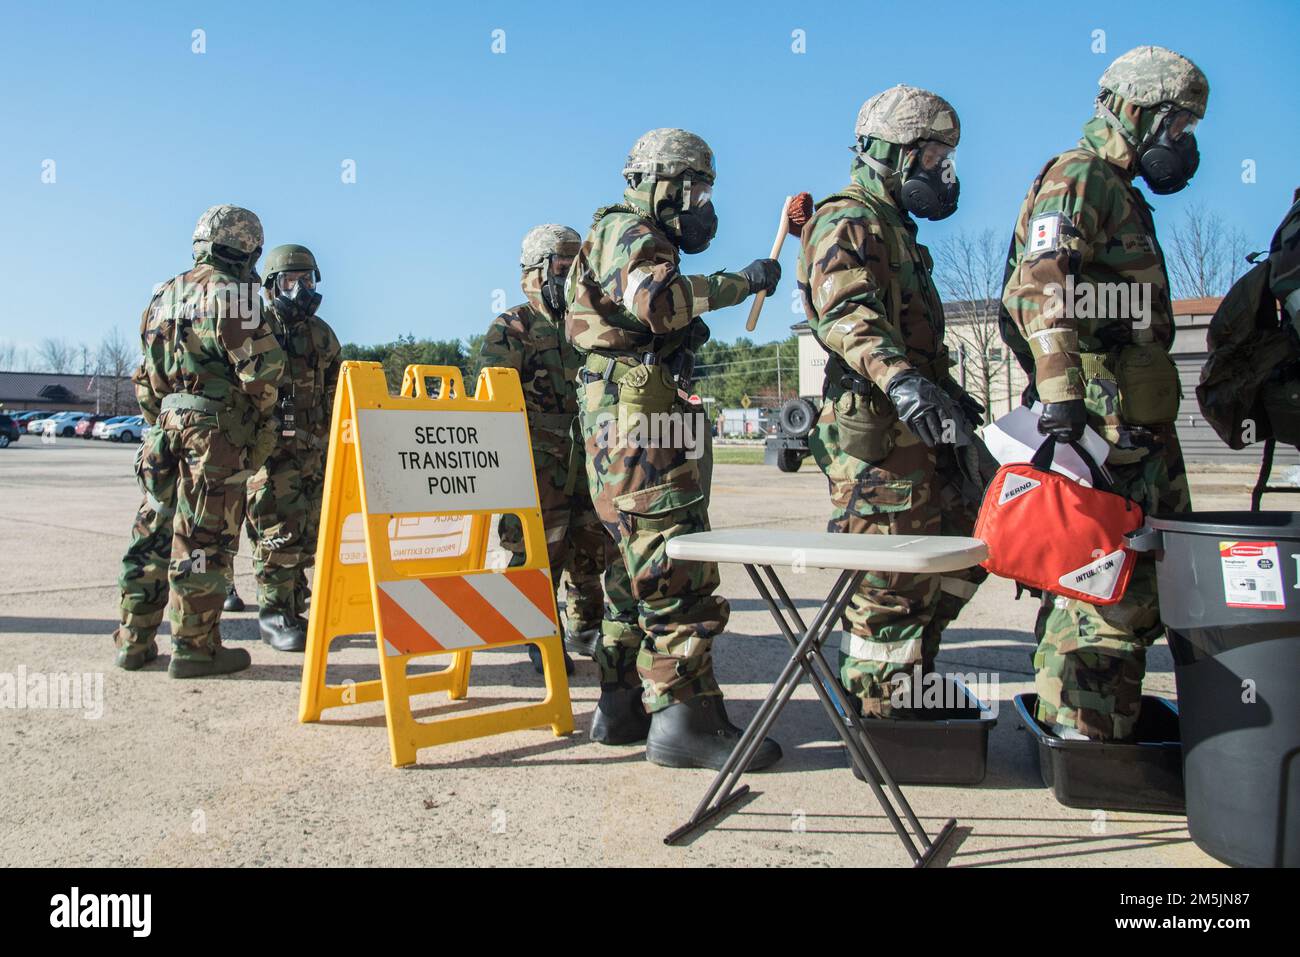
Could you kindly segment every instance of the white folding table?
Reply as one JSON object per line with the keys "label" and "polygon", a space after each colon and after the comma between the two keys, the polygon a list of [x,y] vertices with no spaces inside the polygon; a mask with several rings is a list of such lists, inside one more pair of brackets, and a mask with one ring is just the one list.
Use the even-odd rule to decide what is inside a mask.
{"label": "white folding table", "polygon": [[[977,539],[964,537],[868,535],[746,528],[695,533],[670,540],[666,552],[674,560],[742,564],[792,649],[791,657],[688,822],[665,837],[666,844],[675,844],[705,824],[713,822],[749,792],[748,786],[736,787],[758,747],[804,676],[808,678],[858,770],[868,784],[916,867],[926,866],[953,832],[957,820],[950,818],[931,841],[865,732],[861,719],[821,650],[867,572],[944,573],[973,566],[987,557],[986,545]],[[807,627],[776,573],[777,567],[835,569],[841,574],[812,622]],[[900,819],[899,811],[910,825],[911,834]]]}

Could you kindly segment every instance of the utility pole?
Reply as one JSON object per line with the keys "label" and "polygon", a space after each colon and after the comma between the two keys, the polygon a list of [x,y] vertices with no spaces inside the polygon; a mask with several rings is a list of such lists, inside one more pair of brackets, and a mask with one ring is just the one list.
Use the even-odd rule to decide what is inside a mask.
{"label": "utility pole", "polygon": [[781,368],[781,343],[777,341],[776,346],[777,368],[777,402],[778,406],[783,402],[783,398]]}

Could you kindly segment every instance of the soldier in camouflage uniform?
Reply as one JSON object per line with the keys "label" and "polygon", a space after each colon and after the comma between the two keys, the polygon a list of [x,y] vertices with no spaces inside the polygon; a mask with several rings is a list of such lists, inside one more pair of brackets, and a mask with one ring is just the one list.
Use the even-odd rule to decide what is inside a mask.
{"label": "soldier in camouflage uniform", "polygon": [[[833,508],[829,531],[863,534],[971,534],[983,481],[970,459],[976,440],[971,434],[983,409],[950,378],[943,307],[931,278],[932,261],[927,248],[916,243],[917,217],[940,220],[955,211],[958,192],[951,156],[961,132],[953,106],[932,92],[898,85],[867,100],[859,112],[850,185],[820,202],[802,232],[797,281],[811,329],[828,353],[822,412],[809,441],[813,456],[828,479]],[[976,568],[941,575],[868,574],[845,612],[848,627],[841,639],[841,681],[870,717],[890,717],[894,682],[932,668],[943,630],[971,598],[986,572]]]}
{"label": "soldier in camouflage uniform", "polygon": [[[714,593],[720,581],[716,565],[670,560],[665,547],[676,536],[708,530],[707,499],[712,461],[709,425],[701,407],[688,403],[694,353],[710,336],[702,314],[738,303],[760,289],[774,291],[781,270],[774,260],[758,260],[741,271],[688,276],[680,270],[680,254],[702,252],[716,233],[717,219],[710,199],[716,171],[712,152],[699,136],[674,128],[645,133],[634,145],[623,170],[628,184],[621,203],[598,210],[566,283],[568,340],[583,354],[581,413],[589,484],[596,511],[619,550],[630,577],[637,625],[609,621],[596,656],[601,670],[601,695],[590,736],[605,743],[631,743],[647,737],[647,759],[666,766],[721,767],[740,733],[727,719],[711,660],[711,641],[726,625],[730,607]],[[768,740],[758,750],[752,768],[769,765],[781,756],[777,743]],[[636,427],[652,425],[663,426],[657,440]]]}
{"label": "soldier in camouflage uniform", "polygon": [[170,588],[169,612],[174,650],[168,672],[177,679],[242,671],[250,662],[247,651],[222,647],[219,626],[227,578],[226,566],[237,538],[246,479],[265,459],[275,442],[277,386],[285,367],[285,355],[260,314],[255,265],[262,246],[262,227],[254,213],[236,206],[214,206],[199,219],[193,238],[195,267],[159,287],[142,317],[143,360],[133,379],[142,411],[149,425],[137,461],[137,474],[144,496],[121,572],[121,624],[114,636],[118,667],[135,671],[157,657],[155,635]]}
{"label": "soldier in camouflage uniform", "polygon": [[[1193,128],[1205,111],[1209,86],[1203,73],[1185,57],[1159,47],[1140,47],[1118,58],[1101,76],[1095,116],[1085,123],[1079,145],[1047,161],[1031,186],[1015,226],[1003,298],[1003,337],[1020,358],[1044,407],[1039,430],[1059,441],[1077,441],[1088,424],[1111,445],[1106,460],[1116,491],[1137,501],[1148,514],[1186,511],[1191,505],[1175,424],[1181,388],[1169,352],[1175,335],[1167,270],[1148,204],[1133,182],[1140,172],[1157,195],[1181,190],[1196,168],[1198,157]],[[1141,556],[1122,602],[1104,607],[1046,594],[1036,627],[1037,717],[1064,737],[1112,740],[1131,739],[1138,718],[1147,647],[1161,635],[1153,558]]]}
{"label": "soldier in camouflage uniform", "polygon": [[302,652],[306,645],[307,568],[313,565],[323,492],[325,456],[336,385],[340,369],[340,345],[331,327],[315,313],[322,298],[315,288],[321,277],[314,255],[303,245],[276,246],[267,254],[264,267],[265,317],[286,355],[287,371],[280,385],[281,428],[277,445],[264,465],[248,480],[246,500],[247,529],[253,546],[253,565],[258,584],[259,627],[263,641],[279,651]]}
{"label": "soldier in camouflage uniform", "polygon": [[[564,336],[564,282],[582,240],[575,230],[554,223],[533,227],[523,238],[521,255],[522,287],[527,301],[494,318],[481,347],[482,365],[512,368],[518,371],[527,407],[533,459],[553,583],[558,586],[561,573],[568,572],[565,646],[591,655],[599,638],[604,607],[601,574],[626,577],[626,573],[595,513],[586,482],[581,443],[575,437],[578,410],[576,376],[582,361]],[[525,558],[521,524],[515,515],[505,515],[498,526],[501,543],[521,564]],[[527,648],[537,671],[542,672],[540,651],[530,643]],[[566,670],[573,672],[566,652]]]}

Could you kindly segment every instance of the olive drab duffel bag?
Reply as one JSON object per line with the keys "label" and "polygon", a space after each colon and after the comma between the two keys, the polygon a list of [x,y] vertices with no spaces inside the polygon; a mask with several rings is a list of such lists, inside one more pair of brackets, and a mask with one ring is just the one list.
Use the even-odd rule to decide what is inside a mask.
{"label": "olive drab duffel bag", "polygon": [[1070,444],[1091,470],[1092,486],[1051,470],[1057,440],[1049,438],[1042,443],[1030,462],[1002,465],[986,490],[973,535],[986,543],[990,556],[980,564],[990,572],[1037,589],[1096,605],[1114,604],[1122,599],[1135,565],[1137,554],[1128,548],[1125,535],[1142,527],[1145,518],[1139,504],[1113,491],[1109,479],[1079,442]]}
{"label": "olive drab duffel bag", "polygon": [[1270,438],[1300,446],[1300,338],[1296,335],[1300,314],[1300,189],[1294,202],[1272,239],[1267,255],[1251,254],[1252,267],[1235,282],[1213,315],[1207,334],[1208,357],[1196,391],[1202,414],[1229,448],[1238,449]]}

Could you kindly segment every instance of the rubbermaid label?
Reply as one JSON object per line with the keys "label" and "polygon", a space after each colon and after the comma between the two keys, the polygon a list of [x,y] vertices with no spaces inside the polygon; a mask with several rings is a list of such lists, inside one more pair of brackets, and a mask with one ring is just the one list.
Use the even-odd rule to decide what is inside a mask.
{"label": "rubbermaid label", "polygon": [[1105,600],[1113,597],[1124,563],[1126,554],[1123,548],[1103,556],[1076,570],[1062,576],[1057,580],[1064,587]]}
{"label": "rubbermaid label", "polygon": [[1040,486],[1040,481],[1028,477],[1018,476],[1009,476],[1004,481],[1002,491],[997,504],[1000,506]]}
{"label": "rubbermaid label", "polygon": [[1284,610],[1286,606],[1277,544],[1273,542],[1231,542],[1221,541],[1219,545],[1226,606],[1239,608]]}

